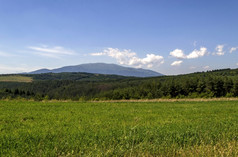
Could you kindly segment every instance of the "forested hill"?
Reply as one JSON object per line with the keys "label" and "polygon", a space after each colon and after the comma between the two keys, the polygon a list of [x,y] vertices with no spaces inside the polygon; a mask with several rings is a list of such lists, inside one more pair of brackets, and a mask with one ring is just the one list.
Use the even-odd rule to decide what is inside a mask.
{"label": "forested hill", "polygon": [[[238,97],[238,69],[222,69],[212,71],[173,76],[165,76],[144,78],[128,77],[113,75],[103,75],[83,73],[64,73],[52,74],[52,73],[32,75],[27,74],[21,75],[4,75],[0,76],[0,98],[4,99],[8,98],[8,99],[20,97],[39,100],[46,99],[55,99],[90,100],[135,99],[144,99],[167,98],[201,98],[224,97]],[[22,81],[15,82],[11,80],[12,82],[6,80],[9,76],[20,77],[24,80],[24,76],[28,81]]]}
{"label": "forested hill", "polygon": [[24,74],[23,76],[27,77],[31,77],[33,80],[34,81],[39,81],[56,80],[64,80],[81,81],[96,81],[94,82],[102,81],[106,81],[121,80],[129,78],[135,78],[133,77],[129,77],[117,75],[113,75],[97,74],[88,73],[76,72],[64,72],[62,73],[51,73],[33,74]]}

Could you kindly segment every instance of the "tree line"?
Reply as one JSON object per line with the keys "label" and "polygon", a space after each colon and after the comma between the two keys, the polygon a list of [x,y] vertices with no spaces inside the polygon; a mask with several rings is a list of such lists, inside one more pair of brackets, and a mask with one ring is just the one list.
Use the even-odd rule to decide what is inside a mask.
{"label": "tree line", "polygon": [[[49,99],[68,100],[66,99],[77,100],[109,100],[132,99],[146,99],[169,98],[208,98],[231,97],[238,97],[238,70],[232,70],[226,69],[226,70],[198,73],[175,76],[167,76],[147,78],[129,78],[111,77],[114,79],[106,79],[105,75],[99,82],[91,79],[83,81],[77,81],[75,75],[73,80],[55,79],[45,80],[39,80],[28,83],[12,82],[0,82],[0,99],[12,99],[21,98],[38,100]],[[46,78],[43,74],[40,76]]]}

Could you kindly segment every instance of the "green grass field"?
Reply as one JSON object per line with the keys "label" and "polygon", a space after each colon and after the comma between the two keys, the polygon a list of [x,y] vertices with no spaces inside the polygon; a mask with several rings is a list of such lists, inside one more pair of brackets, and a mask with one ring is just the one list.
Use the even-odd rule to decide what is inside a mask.
{"label": "green grass field", "polygon": [[33,79],[30,77],[23,76],[17,75],[11,75],[7,76],[3,75],[4,76],[0,76],[0,82],[32,82]]}
{"label": "green grass field", "polygon": [[41,102],[19,101],[0,101],[0,156],[238,156],[238,101],[221,101],[199,102],[84,102]]}

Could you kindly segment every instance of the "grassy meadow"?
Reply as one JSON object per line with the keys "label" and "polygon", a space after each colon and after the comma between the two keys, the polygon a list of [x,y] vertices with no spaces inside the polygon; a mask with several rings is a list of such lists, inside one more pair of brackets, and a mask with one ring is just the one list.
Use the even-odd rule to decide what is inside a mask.
{"label": "grassy meadow", "polygon": [[33,79],[30,77],[23,76],[17,75],[3,75],[1,76],[0,74],[0,82],[32,82]]}
{"label": "grassy meadow", "polygon": [[238,101],[215,101],[201,102],[197,101],[161,102],[45,102],[23,101],[0,101],[0,156],[238,156]]}

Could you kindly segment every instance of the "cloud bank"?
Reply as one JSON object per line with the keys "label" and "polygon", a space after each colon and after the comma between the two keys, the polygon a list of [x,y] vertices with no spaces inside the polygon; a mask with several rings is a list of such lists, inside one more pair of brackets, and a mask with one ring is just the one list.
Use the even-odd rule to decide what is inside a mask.
{"label": "cloud bank", "polygon": [[89,55],[94,56],[108,56],[116,59],[119,64],[123,65],[127,65],[137,67],[143,67],[150,68],[158,66],[164,63],[164,59],[163,56],[161,56],[153,54],[147,54],[145,58],[139,58],[136,53],[131,51],[132,50],[123,49],[125,50],[120,50],[117,48],[106,48],[108,49],[104,49],[103,52],[96,53],[92,53]]}

